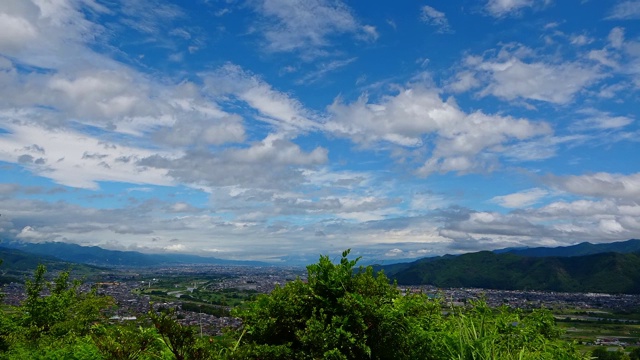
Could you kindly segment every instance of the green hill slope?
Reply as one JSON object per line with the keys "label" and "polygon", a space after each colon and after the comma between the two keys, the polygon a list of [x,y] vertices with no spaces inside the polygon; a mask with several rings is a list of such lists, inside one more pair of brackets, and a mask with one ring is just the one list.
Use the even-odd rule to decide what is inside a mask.
{"label": "green hill slope", "polygon": [[603,253],[585,256],[565,257],[527,257],[511,254],[498,254],[486,251],[433,260],[418,261],[392,275],[401,285],[432,285],[440,287],[472,287],[509,290],[539,290],[571,292],[640,293],[640,254]]}
{"label": "green hill slope", "polygon": [[45,265],[49,271],[68,270],[73,269],[75,274],[92,274],[104,270],[102,268],[86,265],[70,263],[51,256],[33,254],[14,249],[0,247],[0,258],[3,262],[0,265],[0,283],[17,282],[23,282],[24,276],[32,274],[39,264]]}

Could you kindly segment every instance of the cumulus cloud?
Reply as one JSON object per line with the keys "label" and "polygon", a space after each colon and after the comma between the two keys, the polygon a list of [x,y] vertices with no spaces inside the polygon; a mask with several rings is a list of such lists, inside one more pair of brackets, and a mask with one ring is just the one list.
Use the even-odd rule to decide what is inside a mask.
{"label": "cumulus cloud", "polygon": [[189,151],[180,157],[169,157],[155,154],[144,158],[140,158],[137,165],[142,167],[168,173],[170,177],[184,183],[206,186],[234,186],[273,189],[282,189],[300,184],[304,179],[300,167],[311,167],[325,163],[327,159],[327,150],[321,147],[316,148],[310,152],[305,152],[297,145],[287,140],[280,139],[275,136],[271,136],[246,148],[230,149],[214,154],[204,149]]}
{"label": "cumulus cloud", "polygon": [[576,240],[598,242],[635,238],[640,232],[640,224],[637,220],[640,209],[638,203],[617,199],[606,199],[601,201],[579,200],[571,202],[557,201],[539,208],[520,209],[511,213],[505,214],[494,212],[480,212],[464,209],[458,214],[450,215],[443,213],[445,222],[439,230],[440,235],[453,241],[450,245],[451,249],[467,251],[473,250],[492,249],[515,246],[563,246],[574,244]]}
{"label": "cumulus cloud", "polygon": [[[547,188],[531,188],[508,194],[491,194],[488,200],[514,211],[510,213],[480,212],[452,206],[460,198],[431,191],[423,180],[415,189],[395,172],[346,171],[343,163],[329,163],[329,150],[316,141],[349,139],[363,151],[383,149],[375,154],[331,153],[332,159],[355,155],[348,163],[389,160],[377,155],[388,150],[402,167],[409,166],[419,174],[484,172],[499,168],[505,159],[513,163],[554,157],[563,146],[587,142],[595,133],[620,134],[635,125],[631,112],[579,112],[565,135],[554,136],[550,123],[528,119],[501,104],[496,111],[461,106],[424,80],[394,86],[395,92],[349,100],[337,99],[325,109],[313,111],[293,94],[238,65],[229,64],[179,80],[185,73],[154,69],[152,57],[142,58],[147,43],[154,47],[154,53],[185,60],[204,44],[197,43],[198,29],[173,24],[185,15],[178,7],[154,0],[101,3],[91,0],[0,0],[0,4],[0,79],[0,159],[8,168],[31,173],[72,188],[74,204],[61,200],[55,189],[0,183],[0,237],[34,242],[54,240],[126,250],[192,252],[198,248],[246,258],[283,255],[303,249],[314,254],[357,246],[368,254],[398,258],[509,246],[566,244],[575,240],[617,240],[640,236],[640,215],[637,173],[545,177]],[[541,101],[565,106],[597,86],[602,100],[633,88],[633,81],[605,84],[604,76],[625,76],[640,84],[640,50],[632,29],[614,27],[606,39],[593,39],[585,34],[566,38],[579,57],[564,61],[561,54],[509,44],[479,56],[468,56],[443,88],[453,93],[477,91],[475,99],[491,96],[512,102]],[[336,48],[336,39],[366,42],[383,38],[374,25],[364,24],[344,2],[331,0],[297,1],[259,0],[246,3],[261,17],[248,32],[262,38],[267,56],[281,59],[273,53],[301,54],[303,62],[273,65],[295,71],[299,84],[310,84],[356,63],[359,59]],[[503,18],[545,5],[550,1],[522,0],[492,0],[485,3],[488,14]],[[421,7],[421,20],[439,32],[451,31],[447,15],[430,6]],[[612,8],[610,19],[634,19],[628,0]],[[108,42],[127,32],[124,48]],[[93,20],[112,19],[107,30]],[[139,58],[124,49],[130,47],[142,50]],[[564,196],[576,201],[549,201]],[[361,76],[375,81],[374,73]],[[304,61],[329,57],[311,64]],[[173,186],[168,192],[156,186]]]}
{"label": "cumulus cloud", "polygon": [[[437,91],[418,85],[403,88],[396,96],[386,96],[376,103],[371,103],[365,95],[352,104],[344,104],[338,98],[329,108],[331,115],[324,128],[338,135],[348,137],[357,143],[368,146],[382,141],[405,147],[433,146],[428,158],[418,172],[425,176],[435,172],[471,172],[489,168],[489,159],[498,156],[502,151],[502,147],[510,143],[524,140],[551,133],[551,128],[545,123],[536,123],[523,119],[494,115],[488,115],[478,111],[468,114],[460,109],[453,99],[442,100]],[[429,144],[424,142],[429,137]]]}
{"label": "cumulus cloud", "polygon": [[476,87],[480,86],[480,82],[473,71],[464,70],[459,72],[455,74],[454,78],[450,79],[446,85],[446,89],[455,93],[465,92]]}
{"label": "cumulus cloud", "polygon": [[540,62],[524,62],[516,57],[502,61],[490,61],[482,63],[478,68],[483,74],[488,76],[490,83],[479,93],[482,97],[490,94],[503,99],[512,100],[519,98],[562,104],[571,103],[575,94],[593,83],[601,77],[596,69],[579,63],[567,63],[555,64]]}
{"label": "cumulus cloud", "polygon": [[[0,35],[0,54],[17,59],[26,64],[47,69],[63,68],[68,69],[92,63],[104,63],[105,59],[86,49],[84,44],[91,42],[105,31],[102,27],[86,19],[85,14],[103,13],[109,10],[91,0],[74,1],[64,0],[52,2],[36,0],[7,0],[0,3],[0,21],[6,25]],[[84,12],[78,8],[80,4],[84,5]],[[58,51],[64,44],[65,52]]]}
{"label": "cumulus cloud", "polygon": [[39,231],[30,226],[25,226],[16,236],[16,238],[23,241],[35,243],[42,242],[52,241],[59,236],[57,235]]}
{"label": "cumulus cloud", "polygon": [[536,55],[533,50],[517,44],[509,44],[502,47],[494,56],[492,51],[484,56],[468,56],[464,59],[462,67],[453,78],[448,81],[448,89],[458,92],[479,88],[478,95],[482,97],[491,95],[507,101],[520,100],[531,100],[561,104],[567,104],[573,101],[576,95],[605,77],[600,68],[592,63],[579,60],[565,61],[559,61],[555,59],[549,59]]}

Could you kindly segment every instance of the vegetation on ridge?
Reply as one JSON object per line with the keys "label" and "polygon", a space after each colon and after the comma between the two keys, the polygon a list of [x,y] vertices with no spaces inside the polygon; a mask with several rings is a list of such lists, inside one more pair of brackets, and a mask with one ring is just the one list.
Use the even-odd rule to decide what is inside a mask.
{"label": "vegetation on ridge", "polygon": [[508,253],[498,254],[486,251],[460,255],[420,260],[397,270],[391,277],[404,285],[432,285],[440,287],[469,287],[508,290],[539,290],[569,292],[590,292],[640,294],[640,253],[603,253],[583,256],[565,257],[526,257]]}

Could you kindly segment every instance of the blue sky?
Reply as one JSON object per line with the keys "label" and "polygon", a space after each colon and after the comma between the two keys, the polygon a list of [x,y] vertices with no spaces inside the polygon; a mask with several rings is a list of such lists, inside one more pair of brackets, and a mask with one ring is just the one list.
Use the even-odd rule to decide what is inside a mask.
{"label": "blue sky", "polygon": [[188,253],[225,258],[266,260],[315,259],[318,254],[336,254],[347,248],[367,259],[394,260],[517,246],[561,246],[583,242],[609,242],[640,237],[640,128],[638,121],[640,78],[640,1],[586,1],[520,0],[448,1],[226,0],[161,1],[155,0],[5,0],[0,3],[0,216],[0,238],[28,242],[58,241],[154,253]]}

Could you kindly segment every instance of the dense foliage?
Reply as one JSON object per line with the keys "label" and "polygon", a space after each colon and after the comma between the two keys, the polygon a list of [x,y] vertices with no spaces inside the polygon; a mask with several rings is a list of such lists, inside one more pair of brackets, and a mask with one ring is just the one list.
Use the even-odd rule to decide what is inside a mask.
{"label": "dense foliage", "polygon": [[326,256],[321,257],[319,263],[308,267],[308,282],[294,281],[268,295],[262,296],[246,310],[240,312],[246,333],[235,358],[250,359],[578,359],[582,357],[570,344],[559,340],[559,332],[550,313],[543,311],[524,314],[504,308],[494,311],[483,302],[474,303],[469,309],[444,309],[450,311],[446,316],[439,301],[422,294],[401,295],[382,273],[374,274],[371,268],[355,268],[356,260],[348,261],[346,251],[339,263],[334,265]]}
{"label": "dense foliage", "polygon": [[243,319],[243,327],[228,332],[221,338],[201,337],[195,328],[179,325],[174,311],[152,312],[138,324],[109,323],[104,317],[104,310],[112,306],[111,299],[94,294],[78,292],[78,282],[70,282],[68,273],[60,273],[51,281],[46,280],[46,269],[39,265],[33,277],[26,282],[27,298],[20,306],[6,308],[0,317],[0,359],[176,359],[180,360],[211,359],[494,359],[587,359],[572,344],[559,339],[560,333],[551,314],[543,310],[526,313],[506,308],[490,309],[482,300],[463,308],[444,308],[440,301],[421,294],[403,295],[382,273],[374,274],[371,268],[356,268],[357,260],[348,260],[348,250],[337,264],[324,255],[317,264],[308,266],[308,281],[296,280],[275,289],[271,294],[258,296],[256,300],[234,312]]}
{"label": "dense foliage", "polygon": [[570,292],[592,292],[640,294],[640,253],[603,253],[583,256],[567,257],[527,257],[507,253],[501,254],[485,251],[457,256],[424,259],[408,265],[390,268],[395,271],[390,275],[401,284],[414,285],[434,285],[440,287],[469,287],[514,290],[540,290]]}

